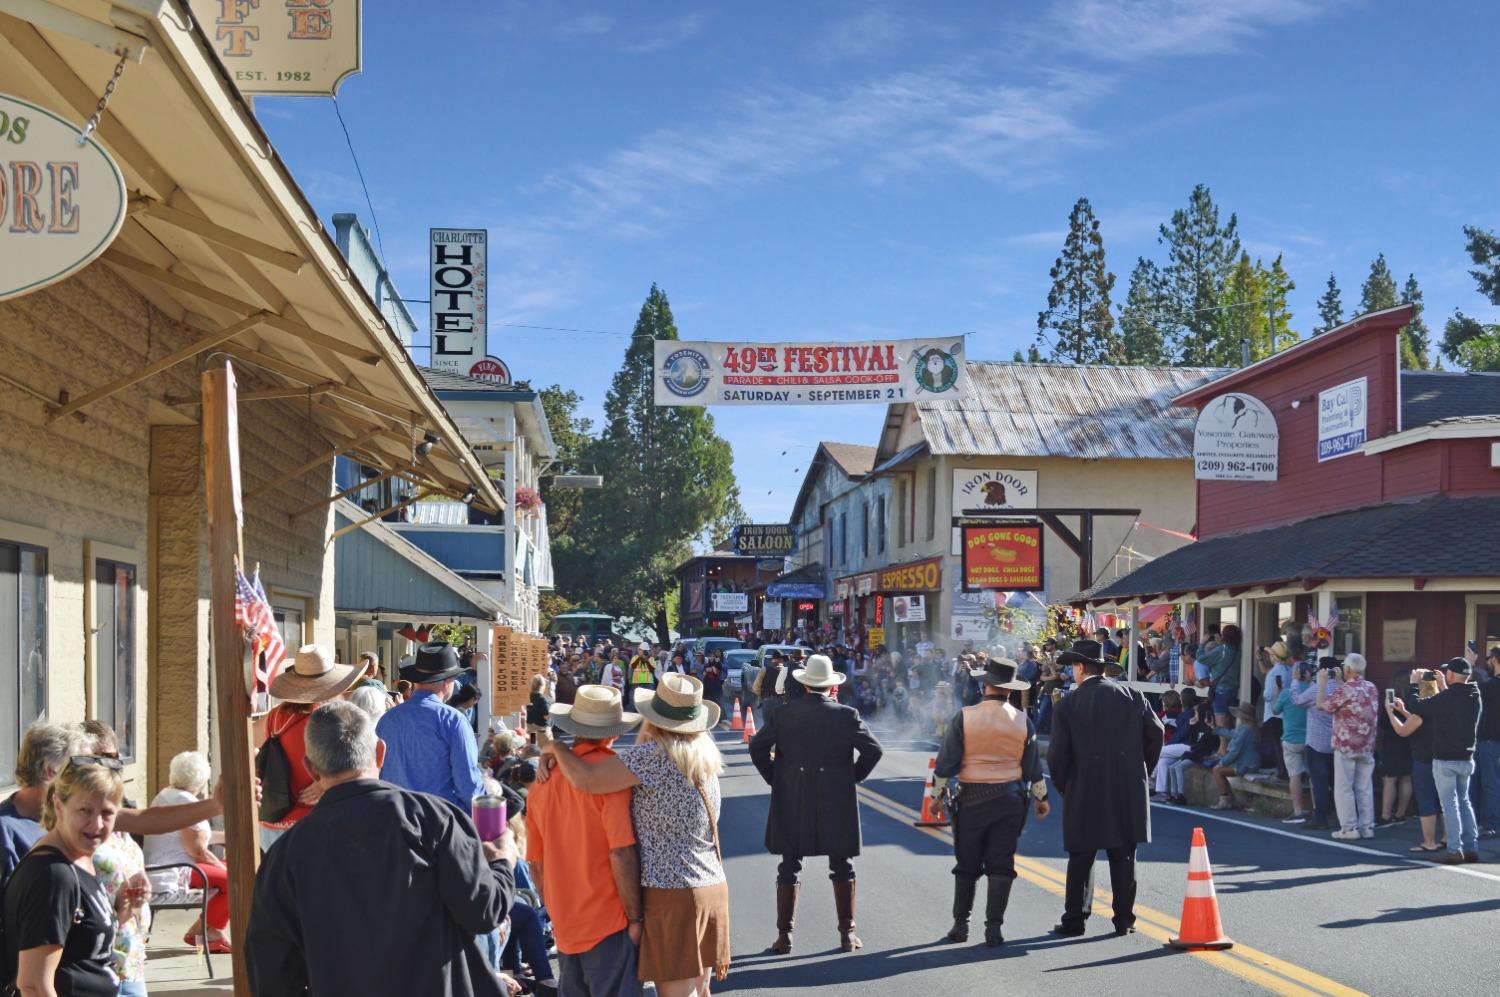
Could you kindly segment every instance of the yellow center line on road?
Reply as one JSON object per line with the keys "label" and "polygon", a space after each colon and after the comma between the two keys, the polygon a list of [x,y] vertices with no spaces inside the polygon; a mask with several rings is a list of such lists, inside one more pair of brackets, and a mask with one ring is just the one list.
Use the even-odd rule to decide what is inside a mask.
{"label": "yellow center line on road", "polygon": [[[1215,967],[1277,994],[1293,997],[1368,997],[1362,992],[1237,942],[1235,948],[1223,951],[1196,951],[1189,954]],[[1059,897],[1065,894],[1066,874],[1039,861],[1017,855],[1016,866],[1019,877]],[[1180,921],[1167,914],[1136,904],[1137,932],[1165,944],[1180,931]],[[878,813],[909,825],[918,814],[861,785],[858,789],[860,800]],[[918,826],[918,830],[950,845],[953,839],[951,831],[943,828]],[[1095,888],[1095,904],[1108,907],[1112,898],[1108,891]]]}

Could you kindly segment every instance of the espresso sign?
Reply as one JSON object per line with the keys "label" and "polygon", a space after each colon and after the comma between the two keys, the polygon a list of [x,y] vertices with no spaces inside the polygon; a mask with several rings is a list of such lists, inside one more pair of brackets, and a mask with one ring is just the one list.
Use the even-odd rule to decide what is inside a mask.
{"label": "espresso sign", "polygon": [[430,229],[430,301],[431,367],[467,375],[487,353],[487,230]]}
{"label": "espresso sign", "polygon": [[99,256],[117,236],[128,213],[124,177],[109,153],[91,137],[82,146],[78,145],[80,126],[29,102],[0,93],[0,300],[20,296],[62,280],[83,268]]}
{"label": "espresso sign", "polygon": [[333,96],[344,79],[360,71],[362,56],[361,0],[191,0],[192,11],[212,42],[219,57],[243,94],[260,94]]}

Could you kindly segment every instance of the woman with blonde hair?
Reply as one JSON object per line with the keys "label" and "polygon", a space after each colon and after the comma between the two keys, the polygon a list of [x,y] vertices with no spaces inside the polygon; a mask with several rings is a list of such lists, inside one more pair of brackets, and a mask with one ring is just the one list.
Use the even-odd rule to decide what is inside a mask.
{"label": "woman with blonde hair", "polygon": [[640,854],[644,917],[639,946],[639,979],[654,982],[660,997],[707,997],[713,980],[725,978],[730,964],[729,900],[717,829],[721,803],[719,776],[725,765],[710,733],[721,719],[718,705],[704,700],[702,683],[693,676],[666,672],[655,689],[637,689],[634,703],[643,720],[636,746],[614,748],[614,755],[590,764],[551,740],[545,749],[566,778],[577,788],[594,795],[633,788],[632,812]]}
{"label": "woman with blonde hair", "polygon": [[19,993],[76,997],[118,994],[119,984],[111,964],[117,922],[115,907],[95,869],[94,855],[110,838],[125,793],[120,760],[94,755],[72,755],[48,788],[42,820],[47,831],[17,866],[4,888],[3,909],[6,956],[16,968],[15,986]]}
{"label": "woman with blonde hair", "polygon": [[550,710],[552,702],[547,695],[548,684],[547,677],[542,674],[535,674],[531,681],[529,701],[525,709],[526,727],[530,734],[531,743],[535,744],[538,740],[537,732],[548,729],[550,725]]}

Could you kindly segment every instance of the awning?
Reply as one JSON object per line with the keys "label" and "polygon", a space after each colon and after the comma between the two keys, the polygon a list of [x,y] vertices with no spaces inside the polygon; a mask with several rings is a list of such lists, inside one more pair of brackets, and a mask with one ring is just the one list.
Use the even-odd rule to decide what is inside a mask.
{"label": "awning", "polygon": [[[281,481],[244,481],[247,498],[311,471],[338,452],[413,482],[429,493],[459,498],[473,488],[477,504],[499,512],[504,502],[454,424],[417,372],[383,315],[360,285],[228,75],[199,20],[163,0],[122,0],[84,4],[31,0],[20,7],[47,27],[0,12],[0,89],[83,124],[116,66],[115,44],[145,55],[128,62],[95,134],[124,172],[132,210],[123,230],[96,266],[108,266],[169,316],[203,333],[175,363],[196,363],[215,353],[229,355],[240,375],[242,400],[296,399],[329,444],[323,461],[290,471]],[[159,361],[127,372],[107,364],[81,365],[34,389],[52,399],[70,398],[49,413],[58,419],[153,373]],[[160,396],[163,403],[191,417],[198,398]],[[435,444],[420,457],[415,449],[430,436]],[[254,408],[245,405],[241,423],[254,419]]]}
{"label": "awning", "polygon": [[785,598],[825,600],[828,596],[827,587],[822,563],[812,563],[781,575],[766,585],[766,596],[777,599]]}
{"label": "awning", "polygon": [[1403,579],[1420,589],[1431,580],[1492,578],[1498,574],[1494,552],[1500,548],[1500,497],[1456,498],[1440,495],[1417,500],[1382,504],[1245,533],[1205,539],[1160,556],[1125,576],[1074,596],[1069,602],[1084,608],[1116,604],[1173,602],[1190,595],[1200,597],[1226,589],[1232,597],[1258,588],[1267,592],[1293,585],[1309,590],[1334,579]]}
{"label": "awning", "polygon": [[[342,613],[388,614],[392,616],[435,617],[450,616],[468,620],[494,621],[503,618],[501,604],[383,523],[371,521],[335,540],[335,611]],[[337,527],[343,527],[365,517],[363,510],[344,499],[335,505]]]}

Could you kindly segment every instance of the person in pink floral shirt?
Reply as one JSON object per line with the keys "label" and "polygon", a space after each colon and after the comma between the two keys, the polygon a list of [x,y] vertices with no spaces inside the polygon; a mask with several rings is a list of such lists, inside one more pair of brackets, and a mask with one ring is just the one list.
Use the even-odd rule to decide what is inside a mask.
{"label": "person in pink floral shirt", "polygon": [[1328,671],[1320,670],[1318,680],[1317,707],[1333,716],[1332,746],[1334,754],[1334,798],[1341,829],[1332,833],[1333,839],[1354,840],[1374,837],[1373,779],[1375,746],[1379,708],[1379,692],[1373,684],[1365,679],[1366,662],[1362,654],[1350,653],[1343,662],[1344,684],[1331,691],[1327,691]]}

